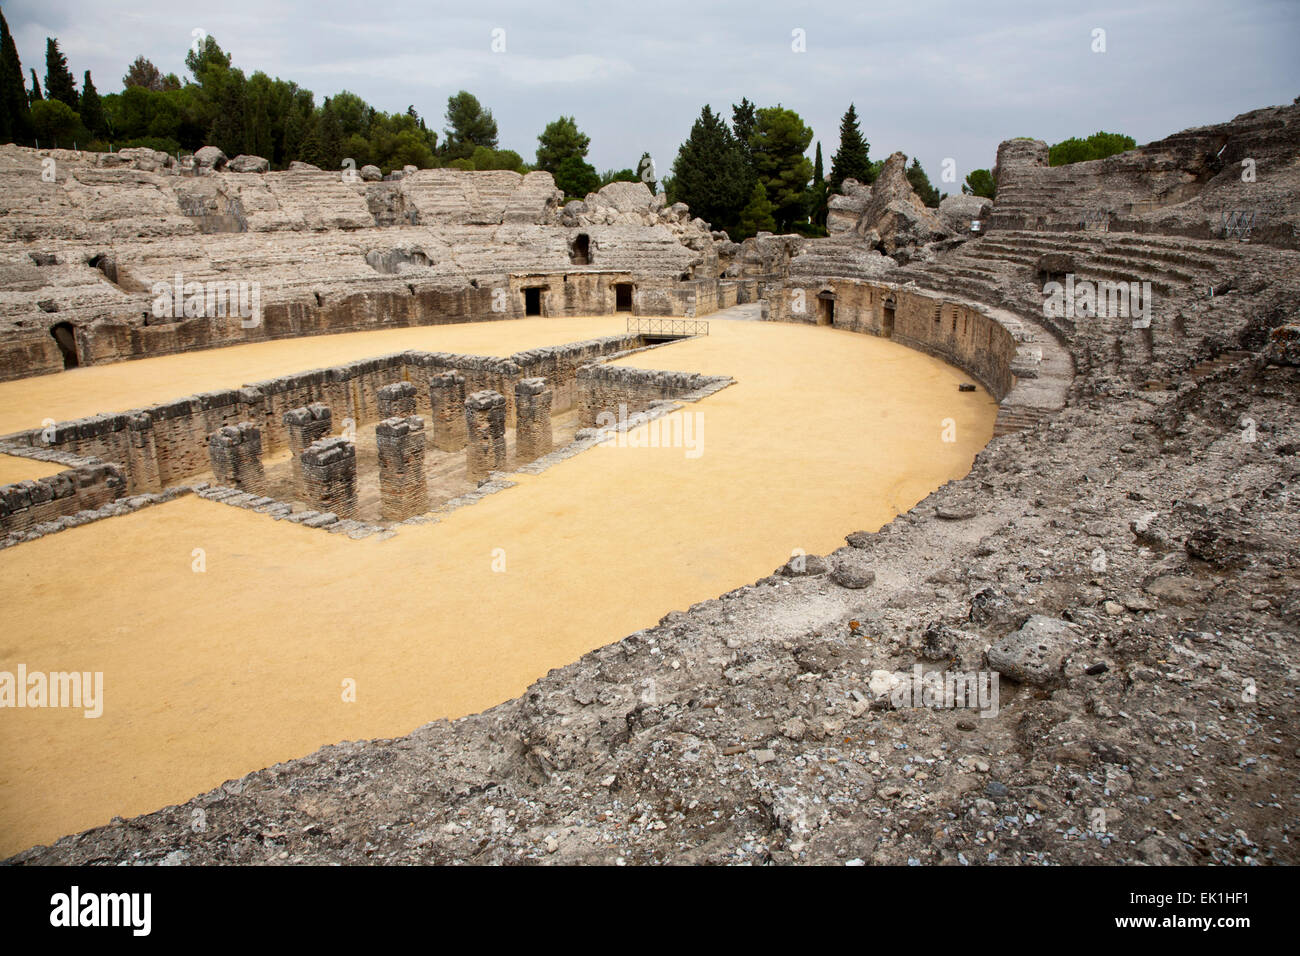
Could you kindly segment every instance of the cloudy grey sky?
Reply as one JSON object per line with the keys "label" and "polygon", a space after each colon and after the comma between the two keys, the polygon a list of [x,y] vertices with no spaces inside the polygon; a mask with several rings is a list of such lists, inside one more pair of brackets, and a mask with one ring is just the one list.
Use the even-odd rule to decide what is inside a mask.
{"label": "cloudy grey sky", "polygon": [[[1130,134],[1140,143],[1300,96],[1300,4],[1295,0],[1185,0],[1072,2],[995,0],[946,2],[849,0],[808,5],[760,0],[731,4],[666,0],[622,4],[582,0],[495,2],[230,0],[213,6],[162,0],[74,2],[67,0],[1,2],[25,68],[35,67],[44,84],[44,38],[57,37],[77,79],[89,68],[101,93],[117,91],[128,63],[142,53],[164,71],[185,75],[183,59],[195,28],[214,36],[247,75],[259,69],[313,90],[318,100],[347,88],[386,112],[414,107],[440,130],[447,97],[463,87],[477,95],[498,119],[502,146],[533,160],[537,135],[550,119],[571,113],[593,140],[588,158],[598,169],[631,167],[646,149],[664,173],[704,102],[726,113],[744,95],[761,106],[780,104],[799,112],[822,142],[827,168],[838,141],[838,118],[855,101],[874,159],[898,149],[919,158],[939,188],[956,193],[958,186],[939,182],[943,159],[955,158],[959,182],[971,168],[991,167],[999,141],[1022,134],[1054,141],[1103,129]],[[493,30],[504,30],[505,52],[492,52]],[[1105,30],[1105,52],[1093,52],[1093,31]],[[795,30],[804,31],[807,52],[793,51]]]}

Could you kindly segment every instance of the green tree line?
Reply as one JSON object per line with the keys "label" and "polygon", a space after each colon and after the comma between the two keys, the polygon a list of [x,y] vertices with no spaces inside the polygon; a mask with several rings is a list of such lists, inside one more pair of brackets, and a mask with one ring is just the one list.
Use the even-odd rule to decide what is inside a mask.
{"label": "green tree line", "polygon": [[[9,27],[0,11],[0,142],[100,150],[145,146],[177,155],[213,144],[231,157],[245,153],[265,157],[277,170],[296,160],[336,170],[349,158],[358,167],[372,163],[386,173],[406,167],[550,172],[567,198],[580,198],[612,181],[644,181],[655,191],[657,175],[647,152],[631,167],[598,171],[586,160],[590,141],[573,116],[561,116],[543,127],[532,164],[514,151],[500,148],[498,126],[491,112],[473,94],[462,90],[448,98],[442,133],[430,128],[412,104],[404,112],[382,113],[348,90],[317,103],[312,91],[258,70],[247,76],[211,35],[189,50],[184,60],[188,77],[164,74],[144,56],[136,57],[122,77],[122,90],[100,95],[88,70],[78,82],[55,38],[47,38],[43,89],[34,68],[28,86]],[[840,122],[838,147],[825,171],[820,140],[810,161],[814,132],[795,111],[782,106],[760,107],[744,98],[731,108],[730,121],[705,105],[662,183],[670,201],[687,203],[693,213],[739,240],[763,231],[824,235],[828,200],[848,178],[870,184],[883,164],[872,160],[855,105],[850,103]],[[1102,158],[1136,146],[1131,136],[1100,132],[1084,139],[1071,138],[1049,148],[1049,162],[1056,165]],[[915,158],[905,172],[915,192],[927,205],[937,206],[943,196]],[[990,170],[972,170],[961,192],[991,198],[995,190]]]}

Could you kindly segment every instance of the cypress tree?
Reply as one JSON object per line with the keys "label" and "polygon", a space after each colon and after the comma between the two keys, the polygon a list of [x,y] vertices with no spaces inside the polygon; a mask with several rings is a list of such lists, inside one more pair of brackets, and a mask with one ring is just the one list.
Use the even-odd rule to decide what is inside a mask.
{"label": "cypress tree", "polygon": [[65,103],[75,112],[79,110],[79,103],[75,80],[68,67],[66,59],[59,49],[57,40],[47,37],[45,92],[47,98]]}
{"label": "cypress tree", "polygon": [[84,74],[80,114],[83,125],[94,137],[98,137],[107,132],[107,121],[103,109],[101,100],[93,84],[90,71],[86,70]]}
{"label": "cypress tree", "polygon": [[812,210],[810,218],[813,224],[822,226],[826,223],[828,208],[828,191],[824,176],[823,160],[820,140],[816,144],[813,181],[811,189],[812,195]]}
{"label": "cypress tree", "polygon": [[32,82],[31,92],[28,95],[29,108],[32,103],[43,99],[41,88],[36,74],[34,68],[30,70]]}
{"label": "cypress tree", "polygon": [[2,12],[0,12],[0,142],[26,142],[30,137],[29,105],[23,80],[18,52]]}
{"label": "cypress tree", "polygon": [[851,178],[863,183],[870,183],[873,178],[868,144],[860,132],[855,106],[851,103],[842,119],[840,129],[840,146],[832,160],[828,189],[829,193],[838,193],[844,180]]}

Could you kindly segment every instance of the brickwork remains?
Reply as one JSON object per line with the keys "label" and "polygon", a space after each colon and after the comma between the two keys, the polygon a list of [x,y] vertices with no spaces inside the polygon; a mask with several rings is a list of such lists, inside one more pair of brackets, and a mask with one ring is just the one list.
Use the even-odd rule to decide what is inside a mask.
{"label": "brickwork remains", "polygon": [[474,393],[467,397],[465,410],[467,437],[467,477],[471,482],[486,479],[491,471],[504,469],[507,459],[505,432],[506,404],[504,396],[494,391],[487,390]]}
{"label": "brickwork remains", "polygon": [[292,455],[292,467],[295,478],[295,485],[300,495],[304,489],[301,454],[306,449],[317,441],[329,436],[332,429],[332,413],[330,407],[320,402],[315,402],[309,405],[289,410],[283,414],[282,420],[286,430],[289,447]]}
{"label": "brickwork remains", "polygon": [[341,437],[335,436],[316,441],[300,455],[304,482],[304,498],[312,509],[332,513],[343,519],[355,517],[357,509],[357,471],[355,445]]}
{"label": "brickwork remains", "polygon": [[465,405],[466,395],[465,376],[459,371],[451,370],[432,375],[429,381],[432,416],[432,443],[435,448],[444,451],[458,451],[464,448],[467,439]]}
{"label": "brickwork remains", "polygon": [[265,494],[266,482],[261,456],[262,448],[260,428],[251,422],[241,422],[236,425],[225,426],[209,435],[209,455],[216,483],[260,495]]}
{"label": "brickwork remains", "polygon": [[378,457],[381,515],[384,520],[399,521],[424,513],[429,509],[427,485],[425,479],[425,422],[421,416],[391,417],[376,425],[376,444]]}
{"label": "brickwork remains", "polygon": [[397,417],[404,418],[416,414],[416,387],[413,383],[404,381],[382,386],[377,390],[378,413],[381,420]]}
{"label": "brickwork remains", "polygon": [[520,463],[531,462],[549,453],[553,447],[551,415],[553,394],[544,378],[533,377],[519,380],[515,385],[516,431],[516,460]]}

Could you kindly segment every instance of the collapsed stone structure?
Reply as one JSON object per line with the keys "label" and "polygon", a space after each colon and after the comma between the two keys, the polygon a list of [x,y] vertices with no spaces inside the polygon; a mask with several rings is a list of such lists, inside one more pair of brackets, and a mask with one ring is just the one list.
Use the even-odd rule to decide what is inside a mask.
{"label": "collapsed stone structure", "polygon": [[[760,287],[767,317],[881,335],[940,356],[982,381],[1002,404],[996,434],[970,472],[877,531],[856,531],[830,556],[800,556],[755,583],[694,606],[546,676],[520,697],[479,715],[433,723],[400,740],[337,744],[157,812],[21,853],[15,862],[383,862],[1296,863],[1297,830],[1288,794],[1298,766],[1294,682],[1300,626],[1298,527],[1300,352],[1300,108],[1281,106],[1188,132],[1101,162],[1046,168],[1043,143],[1010,140],[998,150],[997,200],[920,213],[897,182],[832,203],[837,223],[829,240],[763,236],[736,247],[711,238],[731,280]],[[996,667],[1005,675],[996,712],[903,702],[895,693],[915,667],[943,679]],[[1141,314],[1044,312],[1048,282],[1152,284]],[[591,366],[576,368],[567,393],[590,420],[617,384],[644,398],[669,374]],[[465,375],[474,393],[464,406],[470,438],[490,449],[515,392]],[[456,409],[458,381],[439,369],[425,379],[432,409]],[[604,213],[585,205],[556,213],[585,228]],[[267,821],[298,822],[305,800],[321,808],[309,826],[267,827]],[[1256,160],[1256,180],[1240,179],[1245,159]],[[972,212],[987,230],[961,233]],[[194,811],[204,811],[206,832],[190,828]]]}

